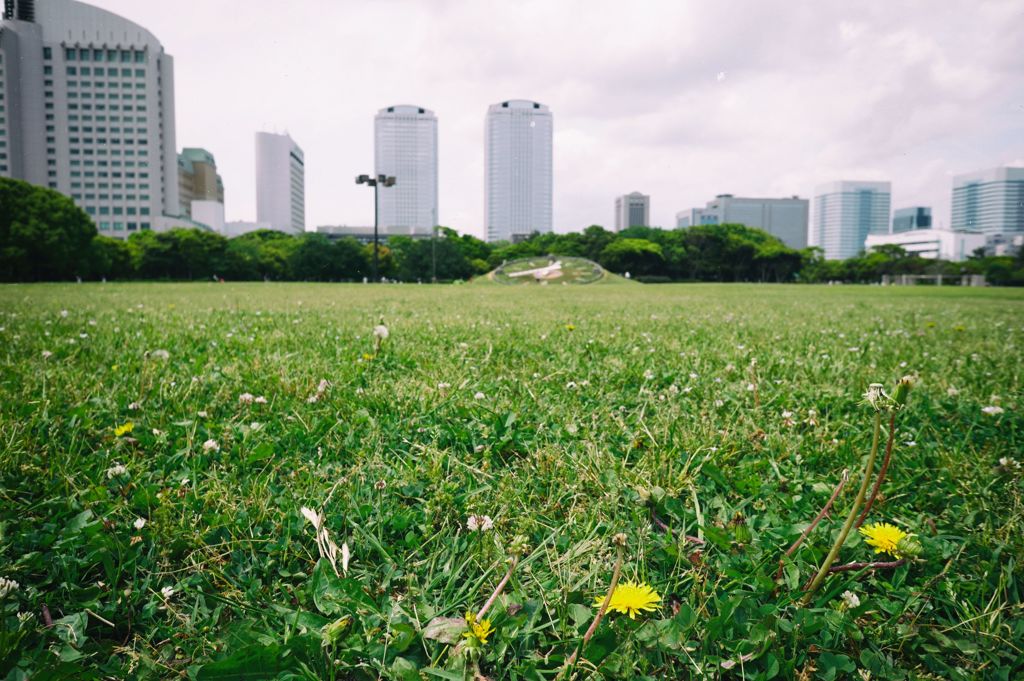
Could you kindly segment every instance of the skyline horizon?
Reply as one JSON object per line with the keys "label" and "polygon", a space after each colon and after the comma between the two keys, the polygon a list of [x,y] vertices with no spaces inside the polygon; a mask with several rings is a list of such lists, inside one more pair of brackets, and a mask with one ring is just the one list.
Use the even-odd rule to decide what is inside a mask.
{"label": "skyline horizon", "polygon": [[[439,223],[484,238],[483,191],[484,121],[488,107],[510,93],[546,104],[554,115],[554,231],[562,233],[594,224],[613,226],[614,197],[636,190],[651,196],[652,224],[672,229],[677,213],[699,207],[720,194],[757,197],[813,196],[817,184],[847,178],[893,182],[893,207],[931,206],[936,224],[949,227],[953,176],[985,168],[1024,165],[1024,148],[1009,141],[1024,138],[1024,128],[1012,93],[1024,87],[1024,59],[1011,48],[1024,29],[1011,2],[960,3],[959,24],[946,25],[947,14],[923,11],[920,1],[891,6],[880,2],[840,10],[803,3],[765,3],[735,23],[727,9],[653,2],[644,16],[650,20],[625,26],[634,40],[624,49],[587,54],[585,47],[620,27],[587,4],[570,3],[554,8],[530,1],[517,10],[504,3],[486,3],[491,11],[457,1],[426,7],[400,0],[371,7],[350,3],[311,3],[284,17],[266,0],[257,0],[250,16],[236,18],[227,2],[211,8],[194,0],[195,13],[123,0],[92,0],[86,3],[118,14],[152,31],[175,61],[177,147],[203,147],[214,155],[225,184],[226,217],[231,221],[256,219],[252,136],[261,131],[287,132],[307,154],[307,231],[319,225],[371,223],[373,206],[351,180],[373,162],[373,115],[380,109],[406,102],[435,111],[439,124]],[[722,44],[703,45],[702,29],[723,23]],[[387,26],[394,37],[383,51],[367,26]],[[266,35],[267,50],[254,51],[240,47],[249,35]],[[986,42],[971,45],[970,34],[987,35]],[[202,22],[178,21],[192,14],[204,17]],[[310,92],[324,95],[310,106]]]}

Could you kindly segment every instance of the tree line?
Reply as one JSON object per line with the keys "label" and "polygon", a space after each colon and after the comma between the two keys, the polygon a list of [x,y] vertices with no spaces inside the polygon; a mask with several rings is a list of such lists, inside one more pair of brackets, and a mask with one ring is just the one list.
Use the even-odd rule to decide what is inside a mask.
{"label": "tree line", "polygon": [[[983,274],[995,285],[1024,285],[1024,252],[1015,257],[985,257],[981,252],[960,263],[920,258],[894,246],[884,246],[844,261],[826,261],[820,248],[792,249],[767,232],[735,223],[670,230],[636,226],[616,233],[594,224],[580,232],[536,234],[516,243],[491,243],[439,226],[436,240],[394,236],[380,242],[378,276],[404,282],[466,280],[517,258],[556,255],[590,258],[609,270],[648,283],[677,281],[764,282],[878,282],[883,274]],[[90,217],[65,196],[50,189],[0,177],[0,281],[117,280],[200,280],[204,279],[302,281],[361,281],[372,276],[373,246],[348,238],[332,240],[317,232],[294,235],[262,230],[231,238],[203,230],[179,228],[164,232],[140,231],[123,240],[100,235]]]}

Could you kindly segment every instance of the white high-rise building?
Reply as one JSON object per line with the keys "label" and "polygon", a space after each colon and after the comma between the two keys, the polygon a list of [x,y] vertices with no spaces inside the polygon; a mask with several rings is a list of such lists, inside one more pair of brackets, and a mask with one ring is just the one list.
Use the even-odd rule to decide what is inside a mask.
{"label": "white high-rise building", "polygon": [[438,225],[438,138],[437,119],[432,111],[416,106],[399,105],[380,109],[375,118],[375,174],[396,177],[396,185],[379,192],[379,225],[385,228],[407,228],[420,231],[431,230]]}
{"label": "white high-rise building", "polygon": [[101,235],[123,237],[140,230],[169,228],[189,221],[177,218],[180,214],[175,127],[174,62],[154,35],[144,28],[113,13],[73,0],[5,0],[0,33],[0,175],[55,189],[67,195],[93,218]]}
{"label": "white high-rise building", "polygon": [[488,241],[520,241],[534,232],[546,233],[552,230],[553,160],[552,134],[553,130],[552,114],[547,106],[527,100],[508,100],[489,107],[486,120],[485,145],[485,218]]}
{"label": "white high-rise building", "polygon": [[650,196],[636,191],[628,194],[617,197],[615,201],[615,231],[619,232],[630,227],[637,226],[650,227]]}
{"label": "white high-rise building", "polygon": [[969,230],[980,231],[988,237],[991,246],[998,246],[1024,233],[1024,167],[998,167],[957,175],[953,180],[951,227],[956,230]]}
{"label": "white high-rise building", "polygon": [[256,137],[256,156],[257,223],[269,224],[271,229],[289,233],[302,233],[305,229],[305,180],[303,151],[288,134],[257,132]]}
{"label": "white high-rise building", "polygon": [[889,234],[891,194],[891,182],[838,181],[821,185],[815,189],[814,224],[811,234],[811,245],[822,248],[826,259],[846,259],[856,256],[864,250],[868,234]]}

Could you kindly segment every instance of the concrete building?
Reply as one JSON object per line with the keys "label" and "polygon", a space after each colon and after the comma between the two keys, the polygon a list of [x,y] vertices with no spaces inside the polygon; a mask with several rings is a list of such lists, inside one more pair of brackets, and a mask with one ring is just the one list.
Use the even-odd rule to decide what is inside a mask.
{"label": "concrete building", "polygon": [[432,229],[439,224],[438,209],[438,136],[437,119],[433,112],[417,106],[398,105],[380,109],[375,118],[375,174],[396,177],[396,185],[379,193],[379,225],[423,229]]}
{"label": "concrete building", "polygon": [[837,181],[817,186],[815,194],[815,216],[813,229],[811,233],[811,244],[822,248],[826,259],[846,259],[862,253],[868,234],[889,234],[891,193],[891,182]]}
{"label": "concrete building", "polygon": [[932,225],[932,212],[930,207],[917,206],[899,209],[893,211],[892,228],[892,233],[898,233],[915,230],[924,230],[931,229]]}
{"label": "concrete building", "polygon": [[691,211],[681,211],[676,213],[676,228],[678,229],[687,228],[691,226]]}
{"label": "concrete building", "polygon": [[979,248],[984,248],[986,244],[986,236],[980,232],[960,231],[932,228],[906,230],[887,234],[868,234],[865,243],[865,250],[870,250],[876,246],[887,245],[898,245],[910,254],[932,259],[938,258],[957,262],[965,260]]}
{"label": "concrete building", "polygon": [[619,232],[632,226],[650,226],[650,196],[636,191],[628,194],[617,197],[615,201],[615,231]]}
{"label": "concrete building", "polygon": [[977,230],[986,235],[990,252],[1006,251],[1005,246],[1012,243],[1015,237],[1024,234],[1024,168],[1014,167],[999,167],[957,175],[953,178],[951,228],[956,229]]}
{"label": "concrete building", "polygon": [[730,224],[742,224],[746,226],[763,230],[775,236],[788,246],[795,249],[801,249],[807,246],[809,202],[796,196],[789,198],[760,198],[736,197],[730,194],[721,194],[706,204],[705,208],[690,210],[689,225]]}
{"label": "concrete building", "polygon": [[224,188],[222,178],[218,173],[213,155],[205,149],[197,148],[185,148],[178,156],[178,174],[180,214],[193,218],[193,201],[219,203],[223,208],[224,200]]}
{"label": "concrete building", "polygon": [[101,235],[124,237],[139,230],[162,229],[181,224],[175,137],[174,61],[151,32],[125,18],[74,0],[5,0],[0,33],[0,175],[55,189],[69,196],[94,219]]}
{"label": "concrete building", "polygon": [[520,241],[534,232],[546,233],[552,231],[553,161],[552,133],[553,129],[552,114],[547,106],[527,100],[510,100],[489,106],[485,127],[485,222],[488,241]]}
{"label": "concrete building", "polygon": [[269,224],[271,229],[288,233],[302,233],[305,229],[305,176],[303,151],[288,134],[257,132],[255,137],[256,163],[257,223]]}

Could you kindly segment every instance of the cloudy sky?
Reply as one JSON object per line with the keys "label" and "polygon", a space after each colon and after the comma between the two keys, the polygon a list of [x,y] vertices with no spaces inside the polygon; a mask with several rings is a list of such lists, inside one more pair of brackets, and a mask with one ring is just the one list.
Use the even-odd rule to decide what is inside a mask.
{"label": "cloudy sky", "polygon": [[483,235],[483,126],[487,105],[515,97],[549,104],[554,116],[555,230],[574,231],[590,224],[612,225],[614,196],[636,190],[651,194],[653,224],[673,227],[675,212],[702,205],[719,193],[760,196],[812,195],[817,183],[838,179],[892,180],[893,206],[932,205],[937,220],[948,225],[952,174],[1001,164],[1024,165],[1024,0],[867,1],[793,0],[722,1],[490,0],[179,0],[175,1],[89,0],[150,28],[176,60],[177,146],[202,146],[214,153],[225,182],[227,219],[255,219],[253,132],[287,130],[306,151],[307,229],[322,224],[372,224],[370,190],[354,185],[354,175],[373,170],[373,115],[384,106],[406,103],[432,108],[440,118],[440,222],[468,233]]}

